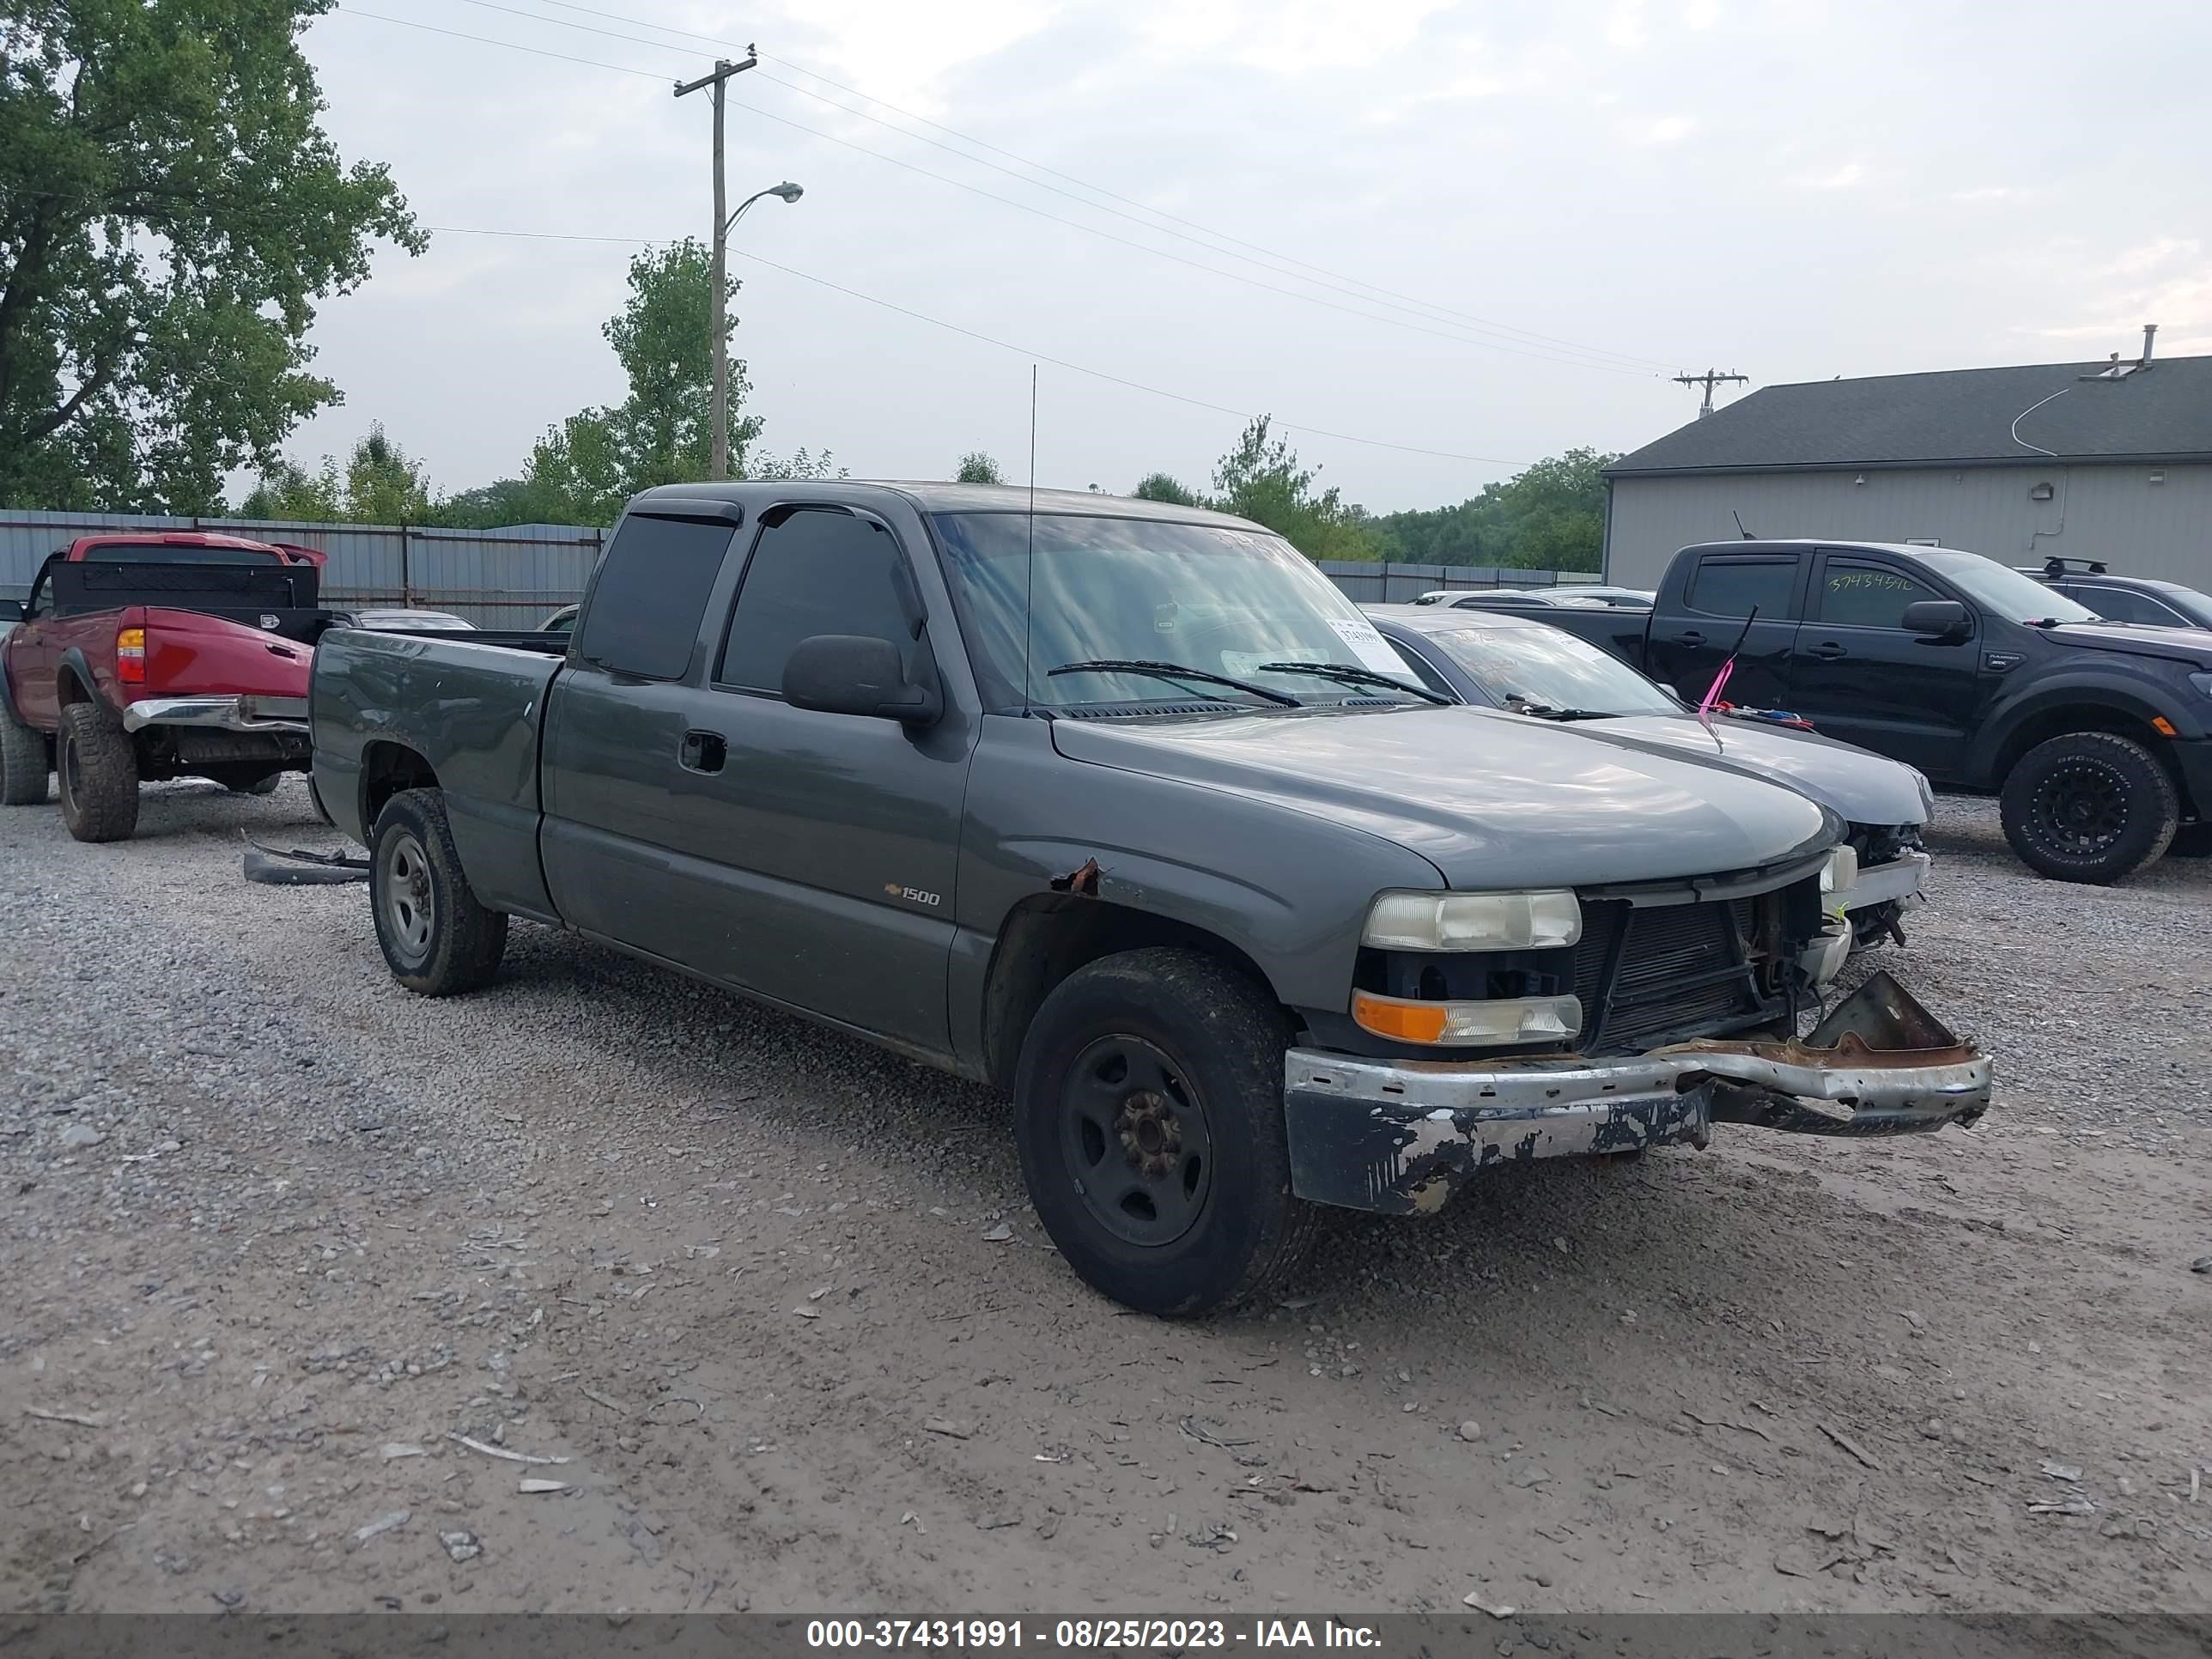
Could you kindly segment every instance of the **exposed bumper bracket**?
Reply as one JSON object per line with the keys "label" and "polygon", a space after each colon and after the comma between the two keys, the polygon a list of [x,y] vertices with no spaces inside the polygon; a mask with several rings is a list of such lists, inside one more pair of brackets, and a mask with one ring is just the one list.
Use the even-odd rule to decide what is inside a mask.
{"label": "exposed bumper bracket", "polygon": [[1300,1048],[1286,1055],[1285,1104],[1294,1191],[1310,1200],[1396,1214],[1437,1211],[1474,1173],[1495,1163],[1609,1153],[1678,1142],[1705,1145],[1712,1122],[1737,1122],[1792,1133],[1869,1136],[1930,1132],[1952,1122],[1968,1127],[1988,1108],[1990,1061],[1948,1031],[1886,973],[1876,973],[1805,1038],[1789,1042],[1705,1040],[1613,1060],[1567,1056],[1499,1060],[1480,1067],[1456,1062],[1371,1060]]}

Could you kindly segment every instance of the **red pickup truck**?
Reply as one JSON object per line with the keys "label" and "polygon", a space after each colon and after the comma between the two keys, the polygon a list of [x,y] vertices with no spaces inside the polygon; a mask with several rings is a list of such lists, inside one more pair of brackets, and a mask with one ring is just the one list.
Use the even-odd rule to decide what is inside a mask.
{"label": "red pickup truck", "polygon": [[58,774],[63,815],[72,836],[88,842],[125,839],[136,830],[140,782],[199,775],[242,792],[266,792],[284,771],[306,771],[311,763],[306,702],[314,642],[331,617],[317,605],[322,555],[311,550],[214,533],[125,532],[82,537],[45,562],[25,602],[0,601],[0,623],[16,623],[0,641],[0,801],[16,805],[44,801],[49,772]]}

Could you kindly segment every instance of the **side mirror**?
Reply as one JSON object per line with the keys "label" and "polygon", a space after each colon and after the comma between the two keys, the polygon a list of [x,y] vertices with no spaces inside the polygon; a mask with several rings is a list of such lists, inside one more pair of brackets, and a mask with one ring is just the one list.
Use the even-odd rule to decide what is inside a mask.
{"label": "side mirror", "polygon": [[1971,634],[1971,621],[1965,605],[1953,600],[1923,600],[1909,605],[1903,612],[1902,625],[1906,631],[1927,640],[1949,643],[1965,641]]}
{"label": "side mirror", "polygon": [[23,602],[11,599],[0,599],[0,623],[20,623],[27,619]]}
{"label": "side mirror", "polygon": [[792,651],[784,667],[781,690],[785,700],[793,707],[816,711],[893,720],[906,725],[927,726],[942,715],[942,696],[933,685],[918,685],[907,681],[900,647],[889,640],[868,636],[824,635],[804,639]]}

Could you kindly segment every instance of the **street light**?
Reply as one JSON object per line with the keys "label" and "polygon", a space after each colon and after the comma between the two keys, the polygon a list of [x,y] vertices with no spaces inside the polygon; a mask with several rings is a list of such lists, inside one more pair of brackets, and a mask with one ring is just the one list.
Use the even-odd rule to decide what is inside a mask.
{"label": "street light", "polygon": [[795,203],[804,194],[803,188],[795,183],[787,181],[757,192],[744,202],[731,214],[722,228],[726,236],[751,204],[766,196],[775,196],[787,204]]}
{"label": "street light", "polygon": [[796,202],[804,193],[801,186],[787,180],[750,195],[719,225],[712,265],[712,331],[713,349],[711,477],[719,481],[728,477],[728,388],[726,301],[725,273],[726,270],[726,242],[731,230],[753,204],[767,195],[777,197],[787,204]]}

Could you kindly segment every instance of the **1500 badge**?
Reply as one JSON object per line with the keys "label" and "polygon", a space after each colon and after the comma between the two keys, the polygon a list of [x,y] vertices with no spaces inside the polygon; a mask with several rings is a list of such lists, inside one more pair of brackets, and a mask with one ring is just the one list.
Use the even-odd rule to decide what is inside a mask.
{"label": "1500 badge", "polygon": [[939,895],[894,883],[885,883],[884,890],[888,896],[933,908],[939,906],[942,901]]}

